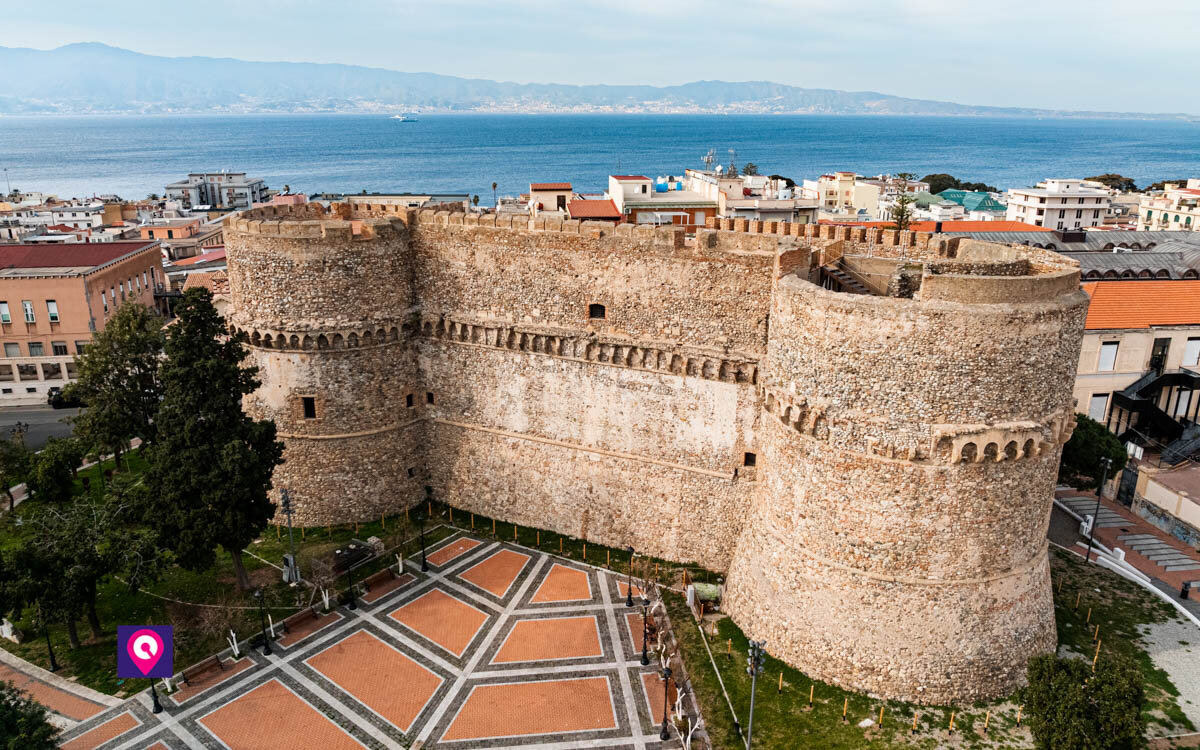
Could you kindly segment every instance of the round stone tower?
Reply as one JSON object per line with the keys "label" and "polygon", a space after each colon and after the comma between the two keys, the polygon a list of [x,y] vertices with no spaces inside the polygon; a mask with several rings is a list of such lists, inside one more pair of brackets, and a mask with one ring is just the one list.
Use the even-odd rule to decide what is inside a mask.
{"label": "round stone tower", "polygon": [[274,488],[289,490],[298,524],[313,525],[370,519],[405,507],[420,498],[420,486],[410,475],[420,443],[406,428],[413,424],[412,358],[406,355],[406,316],[412,303],[412,273],[407,266],[407,226],[397,213],[337,203],[328,211],[318,204],[256,208],[224,222],[233,327],[245,331],[262,386],[246,400],[246,410],[256,418],[272,418],[285,445],[285,463],[274,471]]}
{"label": "round stone tower", "polygon": [[[1061,447],[1074,427],[1072,391],[1087,302],[1079,287],[1078,269],[1056,256],[964,241],[954,257],[896,264],[895,280],[905,275],[909,289],[891,296],[835,292],[807,280],[808,268],[777,279],[761,381],[760,480],[729,571],[726,607],[751,637],[766,640],[768,650],[814,677],[892,699],[937,703],[1006,696],[1023,681],[1028,657],[1053,650],[1056,642],[1046,536]],[[878,273],[882,260],[870,257],[861,267]]]}

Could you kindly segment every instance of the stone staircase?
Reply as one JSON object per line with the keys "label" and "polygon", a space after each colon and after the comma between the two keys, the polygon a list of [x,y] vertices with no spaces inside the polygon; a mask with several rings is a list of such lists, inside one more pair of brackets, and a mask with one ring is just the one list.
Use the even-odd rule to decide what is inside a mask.
{"label": "stone staircase", "polygon": [[[1150,533],[1137,533],[1131,532],[1116,536],[1122,546],[1136,552],[1167,572],[1200,570],[1200,560],[1165,541],[1158,536]],[[1138,525],[1118,513],[1101,505],[1096,524],[1096,529],[1134,527]],[[1095,498],[1077,497],[1063,499],[1059,501],[1080,517],[1095,513],[1096,503]]]}

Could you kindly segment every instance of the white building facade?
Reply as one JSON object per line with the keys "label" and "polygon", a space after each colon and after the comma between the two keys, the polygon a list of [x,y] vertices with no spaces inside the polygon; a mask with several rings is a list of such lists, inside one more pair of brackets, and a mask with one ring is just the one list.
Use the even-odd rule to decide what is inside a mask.
{"label": "white building facade", "polygon": [[219,172],[215,173],[190,173],[186,179],[169,184],[165,188],[167,198],[179,202],[186,209],[203,206],[219,209],[247,209],[257,202],[261,202],[267,198],[267,187],[262,179],[247,178],[246,173]]}
{"label": "white building facade", "polygon": [[1109,210],[1111,197],[1108,190],[1090,185],[1079,179],[1050,179],[1042,182],[1033,188],[1016,188],[1008,190],[1007,220],[1016,221],[1057,230],[1081,229],[1101,225]]}
{"label": "white building facade", "polygon": [[1200,231],[1200,179],[1189,179],[1185,187],[1175,183],[1166,183],[1162,195],[1142,197],[1139,204],[1137,230],[1142,231],[1162,231],[1166,230],[1185,231]]}

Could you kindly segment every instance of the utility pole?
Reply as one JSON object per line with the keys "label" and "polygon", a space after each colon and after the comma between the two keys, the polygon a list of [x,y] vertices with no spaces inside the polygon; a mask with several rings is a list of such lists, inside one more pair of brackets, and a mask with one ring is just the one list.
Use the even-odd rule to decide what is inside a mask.
{"label": "utility pole", "polygon": [[1098,522],[1098,516],[1101,505],[1101,499],[1108,472],[1112,462],[1110,458],[1104,457],[1101,461],[1103,466],[1101,479],[1097,492],[1097,498],[1096,505],[1092,520],[1089,529],[1089,536],[1087,554],[1085,558],[1085,562],[1090,562],[1090,558],[1096,526]]}
{"label": "utility pole", "polygon": [[757,676],[762,673],[765,659],[765,641],[755,641],[750,641],[747,671],[752,680],[748,723],[747,724],[746,749],[751,750],[756,684]]}
{"label": "utility pole", "polygon": [[297,583],[300,579],[298,568],[296,561],[293,530],[292,516],[293,512],[290,500],[289,491],[285,488],[280,490],[282,509],[288,520],[289,534],[289,547],[290,553],[286,562],[285,569],[286,582],[291,583]]}

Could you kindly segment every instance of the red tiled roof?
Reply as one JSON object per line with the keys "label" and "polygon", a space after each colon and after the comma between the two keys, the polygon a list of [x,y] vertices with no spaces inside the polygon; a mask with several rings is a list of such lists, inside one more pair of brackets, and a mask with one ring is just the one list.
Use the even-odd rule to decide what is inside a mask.
{"label": "red tiled roof", "polygon": [[175,266],[183,266],[212,261],[221,260],[226,258],[226,252],[225,247],[221,246],[192,257],[181,259],[174,262]]}
{"label": "red tiled roof", "polygon": [[[988,232],[1048,232],[1053,231],[1048,228],[1016,221],[980,221],[963,220],[959,221],[942,221],[942,232],[975,232],[979,233]],[[862,222],[849,222],[821,221],[822,224],[830,224],[867,227],[872,228],[883,228],[894,226],[893,222],[880,221]],[[935,232],[937,221],[917,221],[910,224],[910,230],[920,232]]]}
{"label": "red tiled roof", "polygon": [[650,178],[640,175],[613,175],[612,178],[621,181],[630,181],[649,180]]}
{"label": "red tiled roof", "polygon": [[62,233],[64,232],[69,233],[80,231],[76,228],[65,224],[54,224],[46,226],[47,231],[50,231]]}
{"label": "red tiled roof", "polygon": [[214,296],[229,294],[229,278],[225,272],[213,272],[209,273],[192,273],[187,276],[182,290],[200,287],[209,289]]}
{"label": "red tiled roof", "polygon": [[156,242],[138,241],[125,242],[95,243],[81,243],[54,245],[36,245],[18,244],[0,245],[0,268],[38,268],[93,267],[101,265],[133,252],[154,246]]}
{"label": "red tiled roof", "polygon": [[543,183],[530,183],[530,191],[538,190],[539,191],[554,191],[571,190],[572,186],[570,182],[547,182]]}
{"label": "red tiled roof", "polygon": [[1082,288],[1091,298],[1085,325],[1088,330],[1142,329],[1154,326],[1183,325],[1200,325],[1200,281],[1188,280],[1154,280],[1150,281],[1102,281],[1083,284]]}
{"label": "red tiled roof", "polygon": [[567,202],[567,210],[572,219],[619,219],[621,215],[613,201],[608,199],[590,200],[579,199]]}

